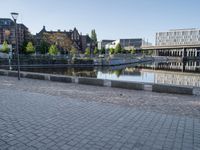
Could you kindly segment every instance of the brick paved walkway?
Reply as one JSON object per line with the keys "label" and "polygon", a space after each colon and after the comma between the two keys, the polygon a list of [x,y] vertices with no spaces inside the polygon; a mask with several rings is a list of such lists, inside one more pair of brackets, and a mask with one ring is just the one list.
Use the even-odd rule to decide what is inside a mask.
{"label": "brick paved walkway", "polygon": [[19,83],[16,78],[0,77],[0,150],[9,149],[23,150],[36,149],[50,149],[54,150],[58,149],[69,150],[73,149],[82,150],[94,150],[98,149],[107,150],[113,149],[114,150],[148,150],[152,149],[159,150],[172,149],[176,150],[180,149],[187,150],[200,150],[200,98],[195,96],[186,96],[154,93],[150,92],[125,90],[72,84],[52,83],[54,82],[23,79]]}

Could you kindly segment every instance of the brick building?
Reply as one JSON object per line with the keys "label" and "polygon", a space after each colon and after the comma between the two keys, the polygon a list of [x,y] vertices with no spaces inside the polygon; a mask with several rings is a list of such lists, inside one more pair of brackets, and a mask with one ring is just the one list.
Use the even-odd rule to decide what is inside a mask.
{"label": "brick building", "polygon": [[[15,43],[16,43],[15,40],[15,25],[14,21],[8,18],[0,18],[0,44],[1,44],[5,41],[7,41],[8,44],[12,45],[13,49],[14,51],[16,46]],[[17,37],[18,39],[19,51],[23,50],[22,49],[22,47],[25,41],[27,41],[31,40],[31,36],[30,32],[29,32],[27,27],[23,24],[17,24]]]}
{"label": "brick building", "polygon": [[[57,46],[61,52],[66,52],[68,53],[71,49],[72,47],[76,48],[79,52],[84,52],[87,47],[91,45],[92,41],[90,37],[87,35],[78,34],[80,33],[78,31],[75,27],[73,30],[67,31],[64,30],[64,31],[59,30],[55,31],[47,31],[44,25],[43,28],[39,33],[38,32],[35,36],[36,47],[37,51],[40,51],[40,46],[42,41],[44,41],[50,44],[54,44],[57,45]],[[53,41],[52,39],[53,37]]]}

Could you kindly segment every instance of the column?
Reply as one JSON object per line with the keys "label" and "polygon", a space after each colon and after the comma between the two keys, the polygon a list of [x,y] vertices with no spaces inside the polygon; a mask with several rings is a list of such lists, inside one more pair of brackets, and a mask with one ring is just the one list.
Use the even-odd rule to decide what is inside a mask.
{"label": "column", "polygon": [[197,49],[195,49],[195,57],[197,57]]}

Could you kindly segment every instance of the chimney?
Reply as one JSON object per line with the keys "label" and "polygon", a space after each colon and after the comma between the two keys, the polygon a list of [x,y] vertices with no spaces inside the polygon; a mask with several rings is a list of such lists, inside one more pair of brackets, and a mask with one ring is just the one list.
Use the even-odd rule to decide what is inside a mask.
{"label": "chimney", "polygon": [[43,30],[47,31],[46,30],[46,27],[44,26],[43,25]]}

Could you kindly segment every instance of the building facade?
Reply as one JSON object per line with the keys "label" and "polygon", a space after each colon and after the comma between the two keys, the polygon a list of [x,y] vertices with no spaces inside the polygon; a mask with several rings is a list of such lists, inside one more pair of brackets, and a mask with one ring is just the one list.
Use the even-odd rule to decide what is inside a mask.
{"label": "building facade", "polygon": [[100,50],[101,49],[105,49],[107,44],[114,42],[114,40],[102,40],[98,42],[98,49]]}
{"label": "building facade", "polygon": [[[92,42],[91,38],[87,35],[85,35],[79,34],[78,30],[75,28],[72,30],[68,31],[64,30],[64,31],[59,30],[55,31],[47,31],[44,25],[43,28],[39,33],[38,32],[35,36],[36,49],[39,50],[40,50],[40,46],[42,41],[46,40],[47,43],[52,44],[56,44],[60,51],[66,52],[68,53],[72,48],[72,47],[77,49],[79,53],[80,52],[84,52],[86,48],[90,46]],[[52,39],[53,38],[55,39]]]}
{"label": "building facade", "polygon": [[141,48],[144,44],[146,45],[148,45],[146,44],[151,45],[151,43],[146,42],[142,39],[141,38],[138,38],[134,39],[120,39],[107,44],[106,45],[105,47],[107,48],[105,49],[116,48],[117,45],[120,44],[122,48],[126,50],[137,49],[141,49]]}
{"label": "building facade", "polygon": [[171,30],[167,32],[160,32],[156,33],[156,40],[155,45],[158,46],[164,46],[181,45],[189,45],[200,44],[200,29],[197,29],[193,28],[191,29],[179,29]]}
{"label": "building facade", "polygon": [[[0,44],[1,44],[5,41],[7,41],[8,44],[11,44],[15,52],[16,43],[15,36],[15,24],[11,19],[7,18],[0,18]],[[22,47],[25,41],[27,41],[31,40],[32,37],[31,36],[30,32],[29,32],[27,27],[23,24],[17,24],[17,36],[19,48],[20,52],[22,49]]]}
{"label": "building facade", "polygon": [[166,56],[175,57],[181,57],[184,59],[193,59],[200,58],[200,29],[190,28],[192,29],[176,29],[170,30],[167,32],[160,32],[156,33],[155,46],[145,47],[142,48],[145,50],[154,50],[154,55],[159,56],[163,56],[168,57]]}

